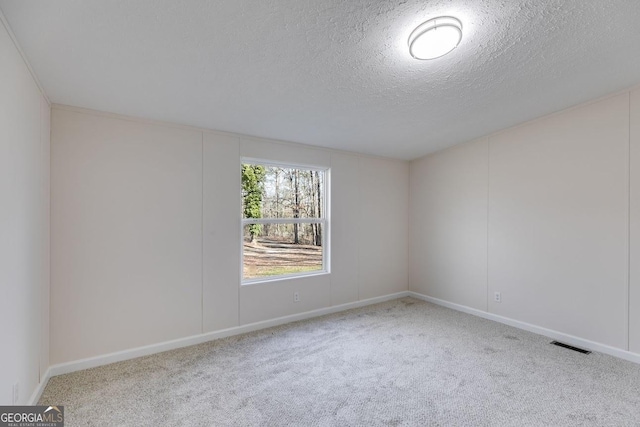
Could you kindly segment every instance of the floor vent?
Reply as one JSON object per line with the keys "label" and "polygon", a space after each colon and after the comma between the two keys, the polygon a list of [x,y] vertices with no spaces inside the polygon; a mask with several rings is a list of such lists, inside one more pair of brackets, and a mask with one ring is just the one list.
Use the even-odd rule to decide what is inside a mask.
{"label": "floor vent", "polygon": [[579,348],[563,343],[556,341],[552,341],[551,344],[554,345],[568,349],[584,354],[589,354],[592,352],[587,350]]}

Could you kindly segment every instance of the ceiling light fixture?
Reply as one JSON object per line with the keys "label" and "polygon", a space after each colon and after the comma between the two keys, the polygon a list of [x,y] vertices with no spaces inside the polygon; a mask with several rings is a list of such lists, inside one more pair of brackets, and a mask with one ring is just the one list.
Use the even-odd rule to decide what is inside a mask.
{"label": "ceiling light fixture", "polygon": [[409,51],[412,57],[422,60],[426,60],[438,58],[447,54],[457,47],[462,38],[462,23],[456,18],[448,16],[444,16],[431,19],[419,25],[411,34],[408,39]]}

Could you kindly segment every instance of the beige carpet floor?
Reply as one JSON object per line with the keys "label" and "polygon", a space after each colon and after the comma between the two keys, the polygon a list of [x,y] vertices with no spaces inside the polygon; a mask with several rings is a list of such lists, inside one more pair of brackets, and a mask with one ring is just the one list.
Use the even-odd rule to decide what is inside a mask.
{"label": "beige carpet floor", "polygon": [[640,426],[640,365],[596,353],[585,355],[551,345],[548,338],[410,298],[402,299],[181,349],[52,378],[41,397],[40,404],[65,405],[66,427],[80,426]]}

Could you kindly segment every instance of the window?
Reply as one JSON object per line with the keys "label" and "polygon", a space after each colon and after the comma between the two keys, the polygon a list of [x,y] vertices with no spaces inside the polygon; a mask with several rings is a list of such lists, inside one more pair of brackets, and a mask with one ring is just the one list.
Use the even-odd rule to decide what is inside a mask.
{"label": "window", "polygon": [[276,278],[314,274],[328,272],[326,247],[328,230],[326,181],[328,173],[327,169],[265,163],[260,161],[244,160],[241,167],[242,187],[242,283],[248,283]]}

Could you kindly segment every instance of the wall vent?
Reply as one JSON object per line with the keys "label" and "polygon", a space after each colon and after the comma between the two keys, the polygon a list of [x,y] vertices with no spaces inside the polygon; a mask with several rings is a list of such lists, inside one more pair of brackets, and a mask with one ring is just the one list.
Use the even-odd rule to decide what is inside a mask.
{"label": "wall vent", "polygon": [[556,341],[552,341],[551,344],[554,345],[568,349],[584,354],[589,354],[592,352],[587,350],[579,348],[563,343]]}

